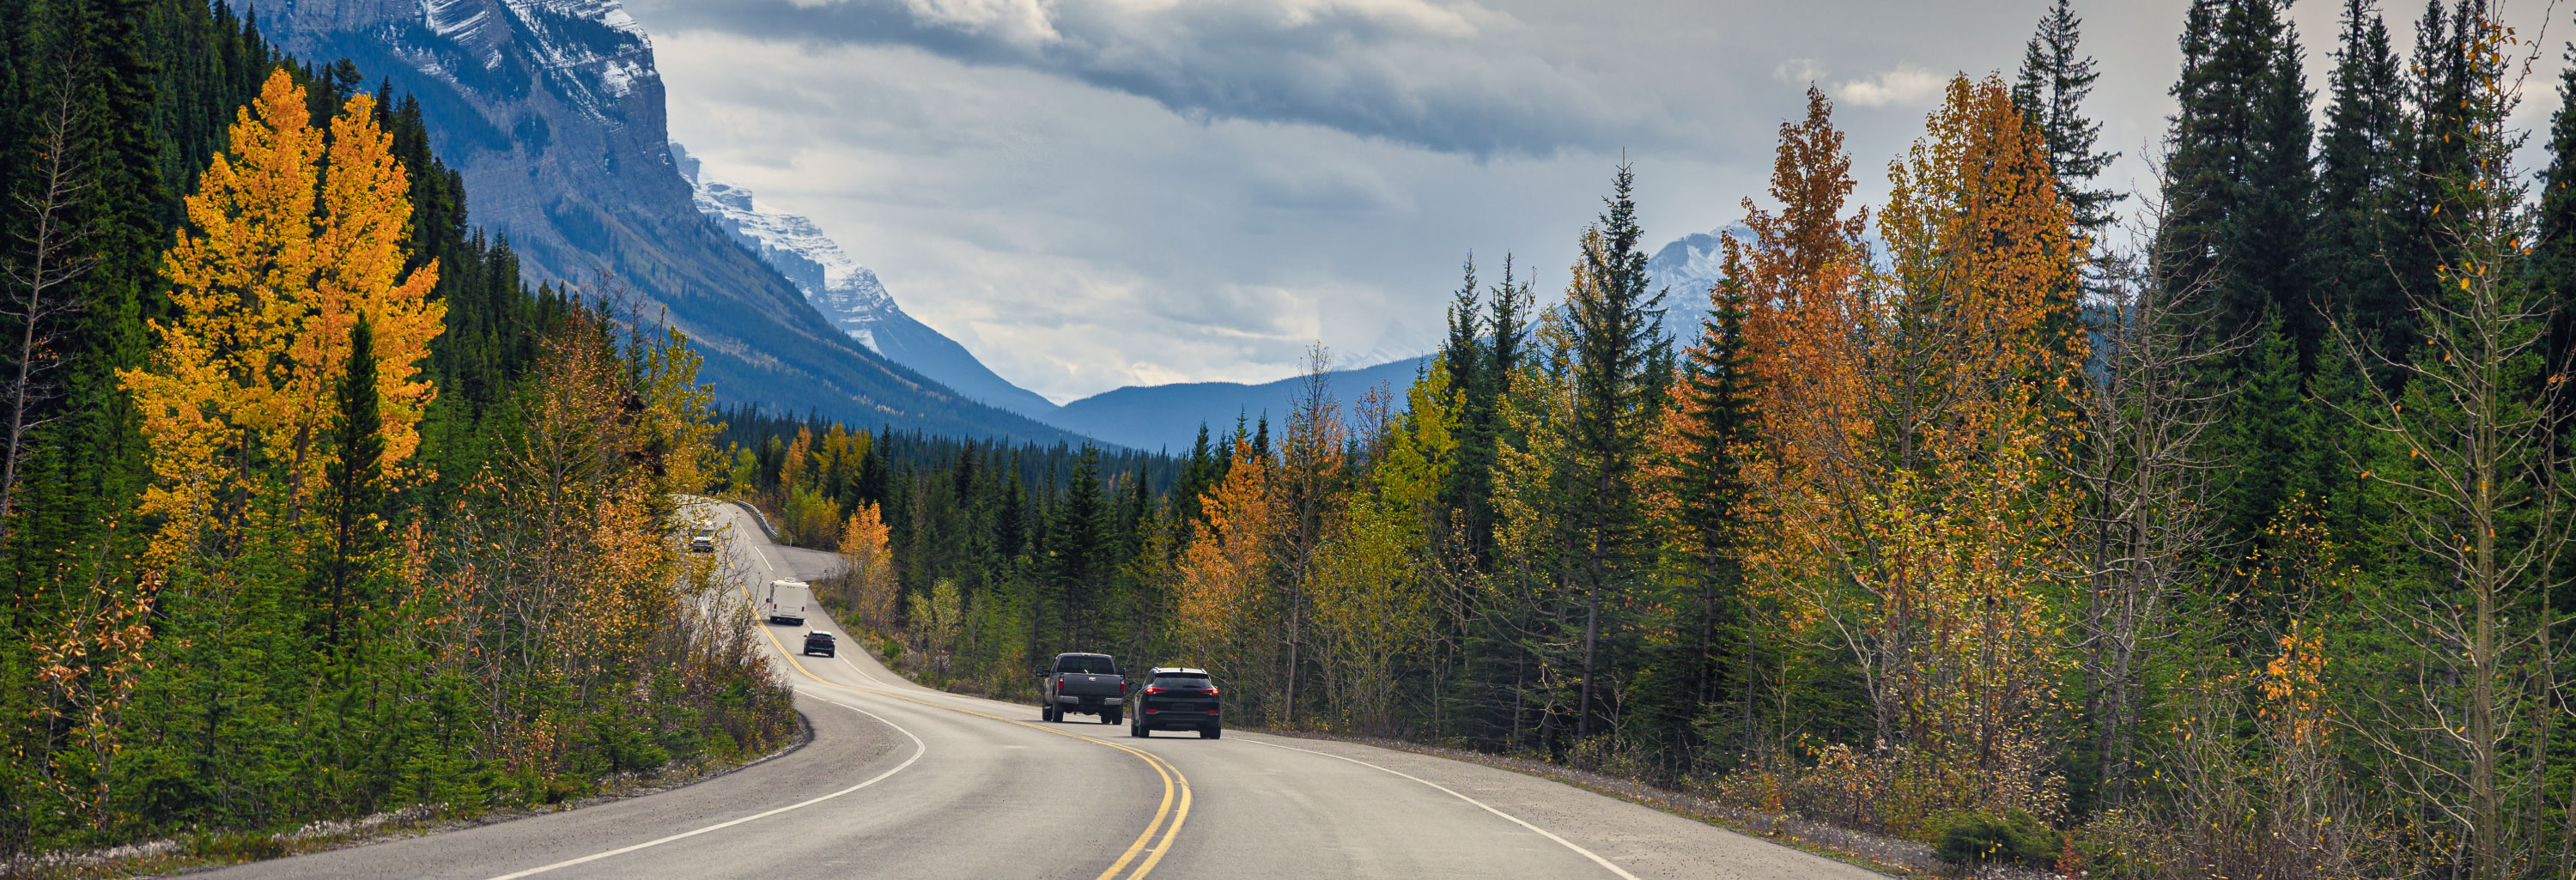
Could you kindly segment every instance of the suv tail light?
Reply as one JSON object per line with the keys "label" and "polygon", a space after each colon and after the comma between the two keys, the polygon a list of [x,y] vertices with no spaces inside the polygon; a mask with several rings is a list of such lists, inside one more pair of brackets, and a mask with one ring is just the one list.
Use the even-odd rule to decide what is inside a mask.
{"label": "suv tail light", "polygon": [[1159,686],[1153,686],[1149,685],[1142,692],[1147,695],[1153,695],[1163,693],[1166,689]]}
{"label": "suv tail light", "polygon": [[1219,695],[1219,689],[1213,686],[1211,686],[1205,689],[1205,693],[1207,696],[1214,697]]}

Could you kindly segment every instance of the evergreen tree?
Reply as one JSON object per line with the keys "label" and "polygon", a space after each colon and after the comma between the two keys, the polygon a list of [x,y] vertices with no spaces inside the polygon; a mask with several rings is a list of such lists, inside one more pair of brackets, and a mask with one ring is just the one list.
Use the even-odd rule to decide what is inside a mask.
{"label": "evergreen tree", "polygon": [[[2303,368],[2313,364],[2324,331],[2311,291],[2309,231],[2315,211],[2310,118],[2299,45],[2282,0],[2195,0],[2181,41],[2185,69],[2172,91],[2177,101],[2164,197],[2170,212],[2158,234],[2162,251],[2186,256],[2163,268],[2167,285],[2209,284],[2220,327],[2253,328],[2277,314],[2297,343]],[[2251,366],[2238,358],[2239,371]]]}
{"label": "evergreen tree", "polygon": [[331,459],[326,466],[325,514],[329,530],[327,551],[315,569],[322,644],[325,652],[337,656],[358,639],[353,626],[374,604],[373,570],[383,543],[382,531],[385,497],[383,419],[379,410],[378,382],[371,322],[362,315],[351,330],[350,356],[334,395],[338,411],[330,432]]}
{"label": "evergreen tree", "polygon": [[[2552,115],[2546,143],[2547,156],[2540,177],[2536,221],[2537,237],[2532,256],[2534,292],[2552,313],[2541,351],[2543,375],[2567,372],[2576,353],[2576,64],[2561,70],[2558,85],[2559,104]],[[2576,398],[2561,394],[2554,402],[2562,417],[2569,415]]]}
{"label": "evergreen tree", "polygon": [[2093,57],[2079,55],[2081,20],[2071,12],[2071,0],[2055,0],[2030,39],[2013,93],[2014,103],[2043,136],[2051,169],[2077,223],[2087,234],[2097,234],[2112,221],[2111,209],[2122,197],[2115,190],[2087,187],[2119,154],[2095,151],[2101,124],[2085,116],[2081,107],[2099,77]]}
{"label": "evergreen tree", "polygon": [[1576,595],[1578,620],[1568,621],[1581,647],[1574,733],[1578,739],[1589,736],[1596,723],[1604,664],[1603,635],[1619,638],[1624,626],[1604,617],[1618,614],[1640,580],[1639,562],[1646,543],[1643,506],[1637,479],[1646,453],[1645,444],[1667,376],[1655,371],[1663,356],[1662,293],[1648,288],[1647,254],[1641,249],[1631,166],[1622,164],[1598,224],[1587,233],[1577,280],[1566,305],[1567,344],[1572,362],[1573,412],[1567,440],[1574,489],[1566,513],[1578,547],[1566,573],[1567,585]]}
{"label": "evergreen tree", "polygon": [[1053,640],[1063,650],[1085,650],[1086,639],[1100,639],[1107,635],[1096,630],[1092,622],[1110,607],[1109,576],[1117,563],[1114,521],[1100,476],[1098,448],[1086,444],[1077,457],[1065,495],[1055,506],[1047,534],[1048,576],[1060,626]]}
{"label": "evergreen tree", "polygon": [[[1497,345],[1486,342],[1483,310],[1471,256],[1464,268],[1462,287],[1454,293],[1447,317],[1450,332],[1439,359],[1447,372],[1449,389],[1459,408],[1457,443],[1439,499],[1438,514],[1467,552],[1481,559],[1490,544],[1492,476],[1495,458],[1494,431],[1498,398],[1494,389],[1505,369],[1495,358]],[[1507,290],[1512,267],[1508,255],[1504,266]]]}
{"label": "evergreen tree", "polygon": [[[2403,87],[2407,98],[2407,138],[2394,146],[2404,167],[2385,222],[2397,227],[2385,254],[2391,282],[2401,300],[2376,311],[2355,314],[2356,326],[2383,356],[2404,360],[2413,353],[2421,341],[2404,297],[2420,296],[2434,284],[2443,267],[2456,262],[2457,248],[2449,239],[2444,213],[2462,210],[2446,182],[2468,172],[2467,108],[2475,74],[2468,43],[2482,18],[2483,0],[2459,0],[2447,9],[2441,0],[2429,0],[2417,25],[2415,45]],[[2385,363],[2372,371],[2381,381],[2397,381],[2406,371],[2392,371]]]}
{"label": "evergreen tree", "polygon": [[[1649,665],[1649,680],[1639,685],[1647,704],[1643,712],[1674,733],[1676,757],[1690,756],[1695,737],[1684,736],[1709,714],[1744,693],[1747,640],[1743,631],[1744,569],[1741,544],[1753,502],[1743,460],[1760,442],[1760,423],[1743,326],[1750,307],[1740,249],[1729,248],[1724,274],[1707,293],[1711,308],[1692,347],[1677,397],[1678,419],[1671,467],[1673,510],[1685,572],[1662,603],[1674,635]],[[1743,736],[1741,713],[1731,713],[1736,734]],[[1740,754],[1751,744],[1740,740],[1732,744]]]}
{"label": "evergreen tree", "polygon": [[2391,254],[2409,249],[2397,209],[2413,184],[2404,152],[2410,142],[2405,112],[2403,72],[2384,22],[2370,0],[2347,0],[2343,14],[2343,31],[2330,84],[2332,100],[2319,148],[2317,266],[2327,309],[2337,316],[2347,316],[2373,347],[2385,351],[2402,350],[2392,346],[2409,335],[2405,289]]}

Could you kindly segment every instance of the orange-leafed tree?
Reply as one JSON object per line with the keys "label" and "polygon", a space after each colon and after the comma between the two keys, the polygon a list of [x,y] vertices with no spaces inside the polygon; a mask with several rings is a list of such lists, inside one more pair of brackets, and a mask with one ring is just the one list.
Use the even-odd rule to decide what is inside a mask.
{"label": "orange-leafed tree", "polygon": [[1808,122],[1785,129],[1773,191],[1788,209],[1754,218],[1755,242],[1739,251],[1748,290],[1745,355],[1761,401],[1762,443],[1746,470],[1761,504],[1763,537],[1747,557],[1749,578],[1784,601],[1792,620],[1848,652],[1872,703],[1876,743],[1868,756],[1880,820],[1902,832],[1925,833],[1929,819],[1955,809],[2054,811],[2061,801],[2045,722],[2062,664],[2055,635],[2075,493],[2063,477],[2086,355],[2073,299],[2083,244],[2049,173],[2043,146],[1998,80],[1953,79],[1923,138],[1890,169],[1891,196],[1878,221],[1889,254],[1882,270],[1862,250],[1863,215],[1840,216],[1850,181],[1821,96],[1812,95]]}
{"label": "orange-leafed tree", "polygon": [[1272,661],[1278,642],[1263,628],[1273,620],[1273,585],[1281,570],[1279,555],[1289,529],[1290,512],[1266,459],[1238,437],[1234,456],[1225,476],[1200,502],[1205,519],[1194,526],[1193,537],[1180,558],[1174,589],[1173,636],[1175,646],[1231,680],[1245,683],[1249,705],[1276,695],[1286,682]]}
{"label": "orange-leafed tree", "polygon": [[1905,160],[1891,165],[1891,194],[1880,225],[1889,253],[1884,322],[1871,329],[1869,410],[1877,437],[1863,527],[1846,558],[1858,589],[1824,603],[1868,675],[1874,705],[1922,816],[1960,808],[2052,814],[2062,805],[2062,785],[2052,777],[2054,747],[2047,719],[2058,709],[2055,686],[2064,670],[2056,603],[2067,592],[2076,495],[2065,471],[2076,429],[2086,343],[2077,328],[2075,293],[2084,244],[2050,173],[2043,139],[2014,107],[2001,80],[1958,77]]}
{"label": "orange-leafed tree", "polygon": [[315,449],[333,417],[333,382],[343,374],[353,327],[362,315],[372,324],[385,469],[398,479],[419,447],[418,421],[435,393],[419,366],[443,324],[444,305],[427,299],[438,274],[434,263],[407,273],[407,172],[393,159],[391,138],[376,126],[373,98],[352,96],[325,132],[310,125],[305,92],[281,69],[266,82],[257,101],[238,112],[228,143],[185,202],[187,224],[163,259],[176,314],[151,324],[161,344],[148,366],[118,374],[139,409],[156,480],[143,499],[144,510],[166,523],[152,547],[163,565],[189,553],[226,550],[217,525],[236,525],[253,495],[276,494],[291,519],[319,487],[326,458]]}
{"label": "orange-leafed tree", "polygon": [[[1747,541],[1749,589],[1767,595],[1830,576],[1822,563],[1836,555],[1826,536],[1853,530],[1851,501],[1868,494],[1861,470],[1873,429],[1864,411],[1863,330],[1877,322],[1876,305],[1862,287],[1869,260],[1866,208],[1845,210],[1854,184],[1842,134],[1831,122],[1832,103],[1820,91],[1810,88],[1805,118],[1781,126],[1769,194],[1782,208],[1774,214],[1745,199],[1750,242],[1729,235],[1724,242],[1730,279],[1742,304],[1742,368],[1757,417],[1759,441],[1747,458],[1743,476],[1765,516],[1763,536]],[[1800,616],[1784,622],[1795,632],[1807,622]]]}
{"label": "orange-leafed tree", "polygon": [[[1777,213],[1744,199],[1749,237],[1724,239],[1729,297],[1740,311],[1739,392],[1750,398],[1753,440],[1736,456],[1717,446],[1704,461],[1732,460],[1747,494],[1731,522],[1702,522],[1716,537],[1731,536],[1740,543],[1745,612],[1761,616],[1744,621],[1744,685],[1779,695],[1791,690],[1800,665],[1780,661],[1749,669],[1758,659],[1816,639],[1815,586],[1842,576],[1843,537],[1858,530],[1854,504],[1869,495],[1864,466],[1873,432],[1865,411],[1864,329],[1877,323],[1876,304],[1863,286],[1869,261],[1868,209],[1848,205],[1854,185],[1843,135],[1832,123],[1832,104],[1821,91],[1809,89],[1805,117],[1781,125],[1769,191]],[[1765,727],[1751,702],[1739,702],[1738,714],[1751,753],[1777,756],[1789,748],[1786,740],[1755,733]],[[1793,724],[1787,717],[1772,717],[1770,727],[1783,732]],[[1787,702],[1765,700],[1784,716]]]}

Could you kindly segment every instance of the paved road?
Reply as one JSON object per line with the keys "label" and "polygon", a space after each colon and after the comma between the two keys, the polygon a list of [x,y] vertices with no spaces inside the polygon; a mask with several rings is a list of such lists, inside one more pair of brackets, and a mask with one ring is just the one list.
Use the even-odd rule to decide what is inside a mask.
{"label": "paved road", "polygon": [[[686,788],[561,813],[210,872],[223,878],[762,878],[1315,878],[1700,878],[1862,880],[1880,875],[1569,786],[1473,764],[1361,746],[1231,732],[1215,742],[1176,732],[1134,740],[1123,726],[1041,722],[1033,705],[961,697],[912,686],[849,645],[838,659],[791,657],[781,647],[802,634],[789,627],[764,627],[816,737],[791,754]],[[725,565],[746,587],[778,577],[817,577],[834,564],[829,555],[771,545],[746,514],[726,505]],[[842,633],[819,613],[814,626]]]}

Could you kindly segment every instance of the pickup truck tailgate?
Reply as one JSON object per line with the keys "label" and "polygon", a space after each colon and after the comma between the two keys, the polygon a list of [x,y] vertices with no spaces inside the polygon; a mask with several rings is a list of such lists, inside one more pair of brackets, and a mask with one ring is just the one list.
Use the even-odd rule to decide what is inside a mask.
{"label": "pickup truck tailgate", "polygon": [[1121,695],[1123,679],[1115,675],[1072,673],[1062,673],[1056,692],[1059,696],[1078,697],[1084,696],[1113,697]]}

